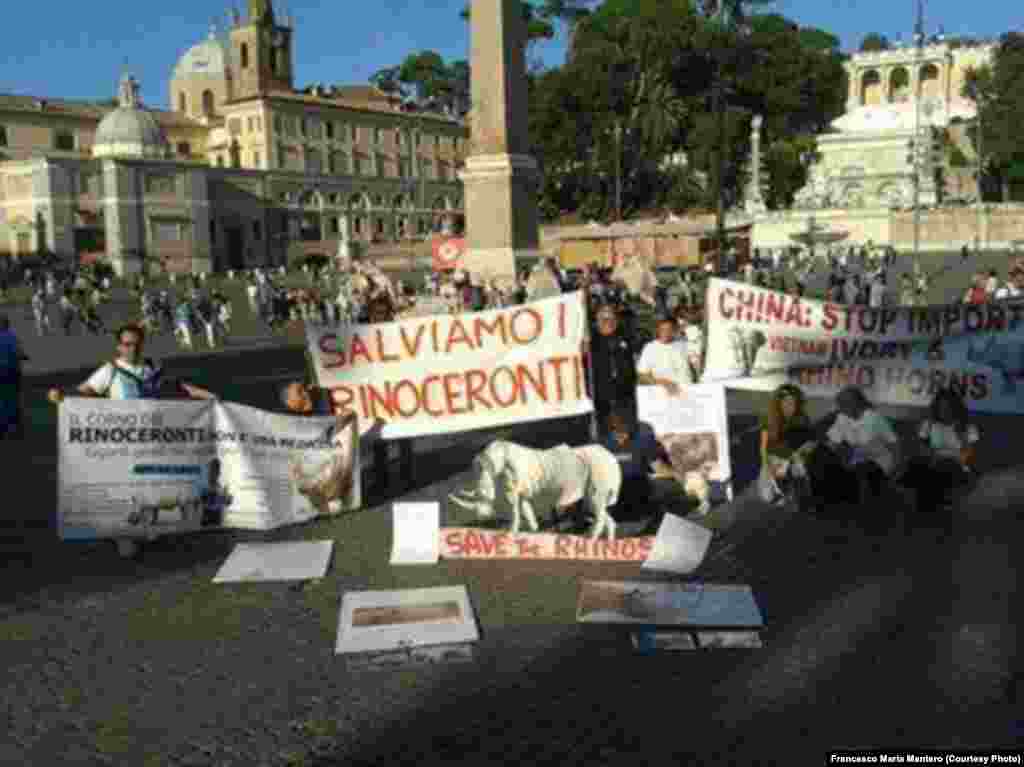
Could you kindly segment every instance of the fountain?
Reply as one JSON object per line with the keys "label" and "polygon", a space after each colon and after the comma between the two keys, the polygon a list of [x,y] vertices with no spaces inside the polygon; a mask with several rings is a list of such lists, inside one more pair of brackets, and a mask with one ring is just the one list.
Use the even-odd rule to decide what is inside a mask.
{"label": "fountain", "polygon": [[815,215],[808,218],[806,230],[788,235],[791,239],[809,248],[809,259],[814,260],[814,249],[816,245],[831,245],[846,239],[850,233],[844,230],[834,230],[816,222]]}

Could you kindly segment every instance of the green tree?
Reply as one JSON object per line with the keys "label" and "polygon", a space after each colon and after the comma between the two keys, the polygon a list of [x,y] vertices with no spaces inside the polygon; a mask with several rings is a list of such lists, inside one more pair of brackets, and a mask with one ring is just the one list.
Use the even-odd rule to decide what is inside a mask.
{"label": "green tree", "polygon": [[1024,35],[1014,32],[1003,36],[990,65],[967,73],[962,95],[974,101],[978,110],[978,122],[969,133],[974,148],[982,157],[982,190],[985,197],[992,186],[1001,189],[1001,199],[1007,201],[1017,196],[1024,187],[1024,145],[1019,138],[1019,128],[1024,122]]}
{"label": "green tree", "polygon": [[869,33],[862,39],[859,50],[862,52],[872,52],[890,50],[891,44],[887,37],[878,33]]}
{"label": "green tree", "polygon": [[407,56],[400,65],[380,69],[370,77],[370,81],[384,92],[398,95],[407,101],[423,108],[448,109],[462,116],[469,109],[469,64],[463,59],[448,64],[436,51],[422,51]]}
{"label": "green tree", "polygon": [[682,60],[695,60],[696,17],[688,0],[608,0],[577,27],[574,56],[567,69],[587,100],[593,123],[594,148],[610,190],[609,210],[615,210],[615,191],[621,183],[622,210],[624,214],[650,205],[657,193],[656,179],[665,156],[682,147],[686,121],[694,106],[672,81],[672,68]]}

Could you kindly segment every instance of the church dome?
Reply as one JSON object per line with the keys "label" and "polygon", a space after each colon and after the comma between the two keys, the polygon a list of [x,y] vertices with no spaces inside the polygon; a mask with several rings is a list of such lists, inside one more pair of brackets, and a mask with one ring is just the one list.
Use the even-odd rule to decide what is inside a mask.
{"label": "church dome", "polygon": [[93,155],[97,157],[118,156],[157,158],[167,157],[169,145],[163,132],[152,114],[140,106],[138,99],[138,85],[132,77],[126,77],[120,82],[119,95],[119,107],[106,115],[99,124],[95,136],[93,147]]}
{"label": "church dome", "polygon": [[220,77],[229,76],[229,53],[227,47],[217,36],[212,28],[207,39],[189,49],[179,60],[173,71],[172,79],[179,79],[194,76],[213,76]]}

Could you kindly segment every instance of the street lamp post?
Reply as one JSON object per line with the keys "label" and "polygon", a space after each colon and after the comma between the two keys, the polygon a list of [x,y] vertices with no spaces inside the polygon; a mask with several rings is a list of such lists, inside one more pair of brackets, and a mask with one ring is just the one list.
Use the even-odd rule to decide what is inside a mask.
{"label": "street lamp post", "polygon": [[922,95],[922,83],[921,72],[923,60],[924,34],[923,0],[917,0],[917,18],[915,26],[915,44],[916,48],[914,81],[915,85],[915,104],[914,137],[912,141],[913,165],[914,207],[913,232],[913,255],[915,268],[920,268],[920,232],[921,222],[920,199],[921,173],[921,156],[923,147],[920,146]]}
{"label": "street lamp post", "polygon": [[976,253],[980,254],[981,250],[983,223],[983,216],[982,179],[984,163],[983,158],[983,129],[981,111],[981,106],[975,98],[977,117],[977,147],[976,151],[977,197],[976,205],[977,211],[977,229],[975,245]]}

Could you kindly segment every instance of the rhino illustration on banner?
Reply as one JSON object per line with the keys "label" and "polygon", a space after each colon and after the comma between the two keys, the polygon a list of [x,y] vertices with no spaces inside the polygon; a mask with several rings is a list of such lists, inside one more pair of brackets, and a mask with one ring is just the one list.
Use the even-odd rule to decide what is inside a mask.
{"label": "rhino illustration on banner", "polygon": [[766,345],[767,341],[764,333],[759,330],[745,330],[741,328],[733,328],[730,332],[730,338],[736,363],[743,371],[743,377],[750,377],[756,368],[756,359],[759,351]]}
{"label": "rhino illustration on banner", "polygon": [[996,335],[991,335],[986,343],[977,346],[972,340],[968,343],[967,361],[976,364],[984,365],[999,371],[1003,381],[1003,395],[1010,395],[1015,394],[1017,381],[1024,378],[1024,344],[1007,340],[1002,342]]}

